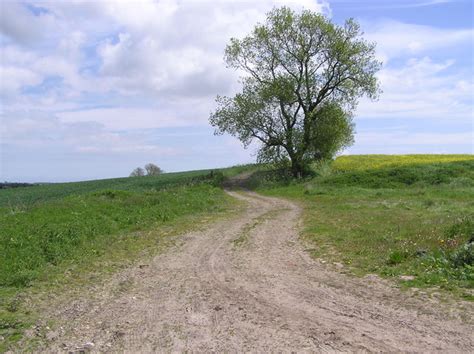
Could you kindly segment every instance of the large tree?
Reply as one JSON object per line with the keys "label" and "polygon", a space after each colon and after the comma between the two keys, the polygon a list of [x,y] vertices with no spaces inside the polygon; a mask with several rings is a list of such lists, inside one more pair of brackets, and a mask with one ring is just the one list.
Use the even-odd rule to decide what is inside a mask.
{"label": "large tree", "polygon": [[216,100],[218,104],[216,111],[210,115],[210,123],[215,126],[217,134],[228,133],[239,138],[246,147],[254,140],[260,141],[259,160],[289,159],[294,176],[300,176],[309,160],[329,156],[351,143],[353,135],[352,113],[360,97],[376,98],[379,90],[375,75],[381,65],[375,58],[375,45],[364,40],[358,23],[352,19],[347,20],[343,26],[336,25],[322,15],[309,11],[297,13],[286,7],[281,7],[269,12],[265,23],[257,25],[249,35],[242,39],[232,38],[225,51],[225,60],[228,66],[242,72],[242,91],[233,97],[218,96]]}

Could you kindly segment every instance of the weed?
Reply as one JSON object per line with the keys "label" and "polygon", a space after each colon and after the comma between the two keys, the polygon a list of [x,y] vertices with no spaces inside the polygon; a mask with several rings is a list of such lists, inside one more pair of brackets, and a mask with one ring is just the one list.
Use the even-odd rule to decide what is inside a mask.
{"label": "weed", "polygon": [[463,267],[469,266],[470,267],[474,266],[474,243],[470,242],[465,244],[460,247],[454,252],[451,254],[450,259],[454,266],[458,268]]}
{"label": "weed", "polygon": [[390,265],[397,265],[403,262],[404,261],[408,258],[408,254],[406,252],[395,250],[396,251],[392,251],[389,255],[387,263]]}

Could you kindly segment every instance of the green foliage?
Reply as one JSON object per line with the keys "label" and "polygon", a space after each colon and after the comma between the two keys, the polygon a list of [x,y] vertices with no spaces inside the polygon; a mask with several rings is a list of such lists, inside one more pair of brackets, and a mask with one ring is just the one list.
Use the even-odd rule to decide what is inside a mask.
{"label": "green foliage", "polygon": [[462,239],[470,242],[474,242],[474,218],[471,216],[466,216],[459,218],[457,222],[447,229],[445,235],[448,240],[455,239]]}
{"label": "green foliage", "polygon": [[445,234],[446,240],[444,243],[454,249],[450,251],[448,257],[454,267],[458,268],[467,267],[474,267],[474,215],[470,215],[459,219],[459,220],[446,230]]}
{"label": "green foliage", "polygon": [[333,102],[322,105],[321,109],[316,112],[314,121],[311,127],[310,142],[310,147],[307,154],[309,159],[322,160],[327,160],[331,159],[339,152],[353,144],[354,140],[354,124],[351,116],[342,110],[341,107]]}
{"label": "green foliage", "polygon": [[[365,156],[340,156],[331,165],[327,163],[315,165],[315,177],[301,181],[271,182],[261,179],[254,183],[260,191],[266,194],[296,199],[304,204],[304,236],[317,245],[313,255],[344,264],[357,274],[376,273],[386,277],[413,276],[414,280],[402,281],[403,285],[421,287],[440,287],[471,300],[474,286],[473,245],[471,241],[474,236],[474,189],[470,186],[474,178],[474,157],[470,155],[417,155],[395,156],[369,155]],[[464,183],[452,183],[461,179]]]}
{"label": "green foliage", "polygon": [[140,167],[135,168],[132,172],[131,171],[130,177],[140,177],[145,176],[145,170],[142,168]]}
{"label": "green foliage", "polygon": [[470,242],[465,244],[460,247],[456,251],[452,253],[450,259],[454,266],[458,268],[468,266],[472,268],[474,265],[474,243]]}
{"label": "green foliage", "polygon": [[146,175],[149,176],[157,176],[163,173],[163,170],[159,167],[156,165],[152,163],[148,163],[144,166],[146,173]]}
{"label": "green foliage", "polygon": [[353,20],[347,20],[343,26],[336,25],[324,16],[308,11],[297,13],[284,6],[268,13],[266,22],[255,27],[251,34],[242,39],[232,39],[225,52],[225,59],[229,67],[243,71],[248,75],[242,78],[243,90],[233,98],[217,96],[218,109],[210,116],[210,123],[215,127],[218,134],[228,133],[238,138],[246,146],[255,140],[262,145],[258,156],[260,162],[280,162],[291,161],[292,174],[299,176],[304,173],[308,160],[332,157],[337,152],[353,142],[353,128],[351,113],[359,98],[365,95],[374,99],[379,92],[376,74],[381,65],[375,58],[375,45],[364,40],[359,25]]}
{"label": "green foliage", "polygon": [[387,263],[390,265],[396,265],[401,263],[406,260],[406,259],[408,256],[408,254],[402,251],[396,250],[394,251],[393,251],[389,254],[388,261]]}

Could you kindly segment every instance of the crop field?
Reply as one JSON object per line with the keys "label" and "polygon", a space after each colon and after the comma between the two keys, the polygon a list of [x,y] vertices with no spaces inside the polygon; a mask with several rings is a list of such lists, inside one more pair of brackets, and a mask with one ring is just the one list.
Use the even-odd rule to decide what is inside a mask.
{"label": "crop field", "polygon": [[387,167],[400,167],[419,164],[426,165],[431,163],[434,164],[447,163],[463,161],[472,161],[474,158],[472,155],[463,155],[459,154],[449,155],[450,154],[436,155],[432,154],[426,155],[421,154],[407,155],[377,155],[351,155],[341,156],[336,159],[332,167],[336,171],[353,171],[372,170]]}
{"label": "crop field", "polygon": [[341,263],[350,272],[361,275],[372,273],[398,280],[402,286],[424,288],[444,289],[470,300],[474,299],[474,269],[473,265],[474,249],[474,161],[473,155],[423,155],[389,156],[369,155],[365,156],[343,156],[336,159],[332,165],[324,164],[316,168],[317,176],[302,183],[263,180],[254,182],[264,194],[289,198],[302,203],[304,210],[304,238],[310,241],[312,254],[330,263]]}
{"label": "crop field", "polygon": [[106,189],[114,190],[143,191],[156,190],[177,185],[181,185],[189,183],[194,180],[202,179],[205,175],[211,172],[211,170],[199,170],[195,171],[172,173],[168,173],[157,176],[148,176],[145,178],[120,178],[96,180],[80,182],[42,184],[29,187],[19,188],[15,188],[0,190],[0,207],[24,207],[29,206],[37,202],[41,203],[72,195],[81,195]]}
{"label": "crop field", "polygon": [[0,341],[0,350],[21,337],[22,330],[30,324],[34,317],[31,309],[23,305],[28,292],[46,292],[60,284],[75,284],[88,279],[88,274],[97,273],[97,269],[108,272],[138,257],[158,252],[166,242],[167,236],[182,232],[199,223],[222,213],[233,203],[217,185],[222,174],[210,174],[208,170],[181,173],[165,174],[154,177],[141,177],[46,185],[0,190],[0,336],[6,339]]}

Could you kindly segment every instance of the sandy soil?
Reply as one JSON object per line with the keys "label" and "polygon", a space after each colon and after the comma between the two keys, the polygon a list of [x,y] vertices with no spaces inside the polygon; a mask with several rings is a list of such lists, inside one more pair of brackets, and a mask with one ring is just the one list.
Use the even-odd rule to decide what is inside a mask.
{"label": "sandy soil", "polygon": [[248,192],[228,192],[246,203],[244,212],[227,220],[216,223],[203,231],[193,232],[181,237],[179,245],[156,257],[152,262],[127,269],[82,298],[51,310],[60,325],[58,330],[48,333],[44,349],[51,351],[124,351],[128,352],[175,351],[214,351],[219,352],[252,351],[438,351],[474,352],[474,324],[459,317],[473,318],[473,307],[466,303],[463,308],[404,293],[376,277],[354,278],[310,258],[298,236],[300,209],[288,201],[264,197]]}

